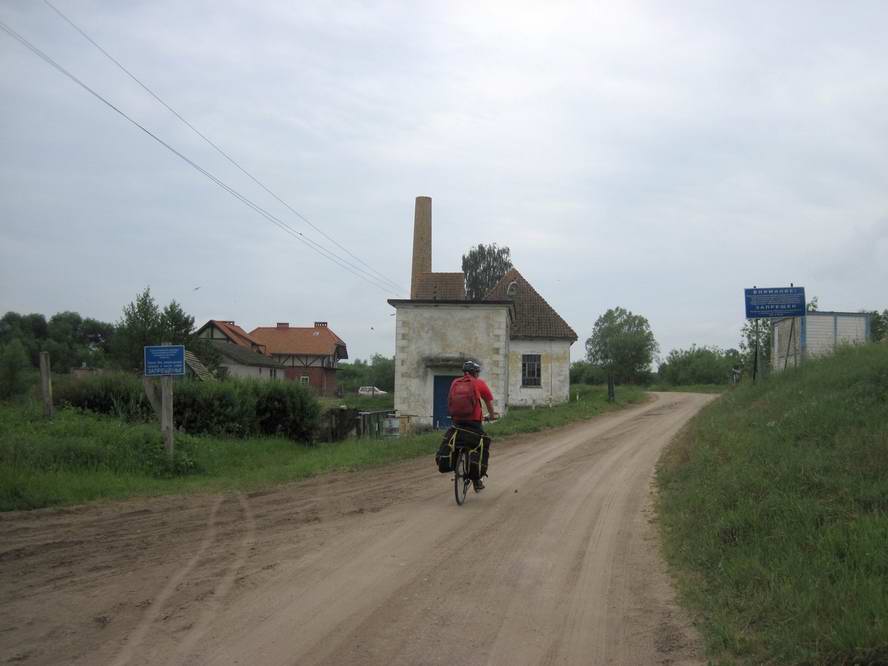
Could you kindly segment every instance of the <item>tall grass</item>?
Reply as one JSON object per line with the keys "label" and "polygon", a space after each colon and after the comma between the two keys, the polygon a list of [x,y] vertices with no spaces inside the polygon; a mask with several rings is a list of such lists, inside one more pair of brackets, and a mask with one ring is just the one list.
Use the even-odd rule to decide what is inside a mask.
{"label": "tall grass", "polygon": [[[164,453],[158,427],[153,424],[133,424],[120,419],[67,408],[60,409],[51,421],[45,420],[36,407],[25,409],[18,405],[0,404],[0,510],[25,509],[128,496],[258,487],[294,480],[334,470],[350,470],[428,454],[430,470],[433,474],[433,455],[442,434],[435,433],[380,440],[352,440],[309,447],[280,437],[240,438],[180,435],[176,436],[177,459],[169,463]],[[619,390],[620,402],[613,406],[606,402],[606,390],[599,387],[580,387],[578,400],[550,408],[510,410],[510,414],[488,428],[495,438],[518,432],[531,432],[587,418],[600,412],[642,399],[640,389]]]}
{"label": "tall grass", "polygon": [[772,664],[888,664],[888,346],[871,345],[840,350],[833,357],[809,363],[800,369],[781,373],[758,385],[744,384],[704,410],[669,450],[659,466],[660,516],[666,556],[678,573],[684,600],[699,613],[711,654],[725,663]]}

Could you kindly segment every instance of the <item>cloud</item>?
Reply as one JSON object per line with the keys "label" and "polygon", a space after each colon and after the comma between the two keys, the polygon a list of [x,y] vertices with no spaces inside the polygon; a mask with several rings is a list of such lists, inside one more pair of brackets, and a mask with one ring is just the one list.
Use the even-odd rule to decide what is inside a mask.
{"label": "cloud", "polygon": [[[434,196],[434,267],[457,271],[461,254],[478,241],[510,246],[517,266],[585,339],[602,311],[619,304],[649,317],[664,352],[692,343],[736,346],[742,318],[742,289],[753,284],[802,284],[828,308],[883,308],[886,271],[888,84],[883,75],[888,54],[881,32],[888,10],[880,3],[721,4],[468,2],[425,4],[343,2],[329,7],[284,3],[63,3],[58,5],[123,63],[283,198],[377,270],[407,286],[414,196]],[[348,341],[352,357],[393,351],[387,295],[319,257],[222,191],[1,34],[0,95],[9,102],[0,109],[0,309],[53,312],[68,309],[111,320],[149,282],[160,301],[177,298],[198,317],[231,317],[248,325],[325,320]],[[6,21],[199,163],[307,235],[319,236],[199,140],[40,3],[0,10]],[[159,240],[173,243],[177,252],[153,252]],[[50,262],[51,270],[38,270],[37,254]]]}

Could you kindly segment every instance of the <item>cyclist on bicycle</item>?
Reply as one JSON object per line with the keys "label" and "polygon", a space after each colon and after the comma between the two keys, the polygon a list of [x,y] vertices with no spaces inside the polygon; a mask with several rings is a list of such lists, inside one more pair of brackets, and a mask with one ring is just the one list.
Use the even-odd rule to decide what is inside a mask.
{"label": "cyclist on bicycle", "polygon": [[[485,404],[490,419],[495,420],[497,416],[493,406],[493,395],[485,381],[479,378],[481,367],[476,361],[466,361],[463,367],[464,377],[455,379],[451,386],[448,401],[448,410],[455,427],[477,433],[481,437],[485,437],[485,432],[482,426],[482,413],[481,402]],[[475,490],[480,491],[485,487],[481,478],[473,481]]]}

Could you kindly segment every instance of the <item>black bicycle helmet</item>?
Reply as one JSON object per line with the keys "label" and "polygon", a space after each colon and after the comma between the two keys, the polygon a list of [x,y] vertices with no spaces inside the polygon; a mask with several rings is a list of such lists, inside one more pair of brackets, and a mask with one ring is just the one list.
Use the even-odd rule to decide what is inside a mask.
{"label": "black bicycle helmet", "polygon": [[474,375],[479,373],[481,369],[481,365],[474,361],[470,360],[464,363],[463,368],[463,372],[468,372]]}

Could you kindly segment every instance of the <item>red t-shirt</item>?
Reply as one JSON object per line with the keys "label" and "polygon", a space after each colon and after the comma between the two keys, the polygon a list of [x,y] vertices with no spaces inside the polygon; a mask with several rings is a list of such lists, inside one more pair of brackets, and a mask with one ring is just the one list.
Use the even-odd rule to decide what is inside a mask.
{"label": "red t-shirt", "polygon": [[483,418],[482,409],[482,399],[489,400],[492,404],[493,398],[493,394],[485,382],[479,378],[472,377],[473,384],[475,389],[477,399],[473,415],[471,420],[480,422]]}

